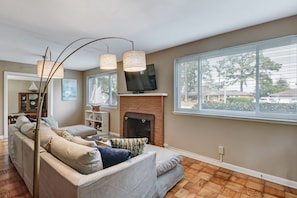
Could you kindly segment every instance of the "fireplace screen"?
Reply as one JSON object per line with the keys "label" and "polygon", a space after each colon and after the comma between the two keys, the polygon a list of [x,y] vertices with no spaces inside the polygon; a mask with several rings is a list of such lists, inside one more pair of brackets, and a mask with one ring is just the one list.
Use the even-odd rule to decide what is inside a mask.
{"label": "fireplace screen", "polygon": [[130,112],[126,112],[124,116],[124,128],[123,133],[124,137],[131,137],[129,138],[138,137],[147,137],[148,139],[148,143],[153,144],[154,144],[154,126],[155,116],[152,114],[147,114]]}

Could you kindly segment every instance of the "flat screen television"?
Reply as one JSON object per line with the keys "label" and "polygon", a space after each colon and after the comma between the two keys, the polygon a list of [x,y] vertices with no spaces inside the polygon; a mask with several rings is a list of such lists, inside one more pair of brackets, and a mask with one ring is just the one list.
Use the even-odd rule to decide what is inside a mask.
{"label": "flat screen television", "polygon": [[146,66],[146,70],[138,72],[125,72],[125,77],[126,81],[127,91],[131,91],[134,93],[143,93],[144,91],[155,90],[157,89],[156,78],[155,69],[154,64],[150,64]]}

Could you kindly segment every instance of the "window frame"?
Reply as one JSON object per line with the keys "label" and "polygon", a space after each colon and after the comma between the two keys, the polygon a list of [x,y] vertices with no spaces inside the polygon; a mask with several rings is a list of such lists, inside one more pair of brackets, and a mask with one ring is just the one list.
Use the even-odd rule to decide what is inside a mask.
{"label": "window frame", "polygon": [[[89,102],[90,96],[90,87],[89,82],[91,78],[96,78],[104,76],[108,76],[109,84],[109,95],[113,94],[112,93],[112,88],[111,90],[112,84],[112,80],[111,76],[115,75],[117,79],[117,72],[115,71],[110,71],[112,72],[108,72],[91,75],[88,75],[86,79],[86,106],[90,106]],[[116,98],[116,105],[114,104],[112,104],[112,100],[113,99],[109,98],[109,102],[104,104],[100,104],[100,106],[116,108],[118,105],[118,98]],[[116,81],[116,85],[118,89],[118,84]]]}
{"label": "window frame", "polygon": [[[230,119],[238,119],[249,120],[275,122],[282,122],[297,124],[297,113],[290,113],[286,114],[282,113],[267,113],[259,111],[259,107],[260,103],[259,101],[260,97],[259,78],[260,80],[259,70],[260,66],[259,61],[259,51],[269,48],[278,47],[297,43],[297,35],[292,35],[283,37],[261,41],[239,45],[234,46],[206,52],[195,54],[187,56],[175,58],[174,63],[174,114],[191,115],[196,115],[210,117],[220,117]],[[248,52],[246,51],[251,50],[256,53],[256,65],[255,94],[257,95],[255,103],[255,111],[240,111],[228,110],[202,109],[202,89],[203,85],[202,80],[202,71],[201,60],[212,57],[221,57],[225,55],[229,55],[233,53],[237,53]],[[182,95],[180,87],[181,75],[181,71],[182,67],[180,64],[195,60],[197,63],[197,72],[198,70],[197,79],[197,84],[198,88],[197,95],[197,109],[189,108],[190,109],[181,107]],[[297,78],[297,72],[296,74],[296,80]]]}

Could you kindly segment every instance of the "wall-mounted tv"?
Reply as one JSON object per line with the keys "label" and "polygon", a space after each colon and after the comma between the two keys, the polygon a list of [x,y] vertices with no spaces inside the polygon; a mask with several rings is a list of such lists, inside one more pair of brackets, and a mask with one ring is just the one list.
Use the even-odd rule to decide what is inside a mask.
{"label": "wall-mounted tv", "polygon": [[146,70],[138,72],[125,72],[125,77],[126,81],[127,91],[131,91],[134,93],[143,93],[144,91],[155,90],[157,89],[156,78],[155,69],[154,64],[150,64],[146,66]]}

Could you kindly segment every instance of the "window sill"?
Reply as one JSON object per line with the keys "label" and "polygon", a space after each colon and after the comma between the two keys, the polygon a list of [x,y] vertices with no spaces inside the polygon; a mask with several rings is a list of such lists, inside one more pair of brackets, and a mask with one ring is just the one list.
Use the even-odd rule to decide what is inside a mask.
{"label": "window sill", "polygon": [[175,115],[194,116],[210,118],[227,119],[234,120],[247,121],[258,122],[267,123],[280,124],[293,125],[297,125],[297,121],[295,120],[285,120],[269,118],[262,118],[258,117],[248,116],[245,115],[244,117],[239,115],[222,115],[218,114],[202,113],[197,113],[181,111],[173,111],[174,116]]}
{"label": "window sill", "polygon": [[109,110],[114,110],[118,109],[118,106],[103,106],[99,107],[103,110],[106,110],[104,109]]}
{"label": "window sill", "polygon": [[[111,106],[107,105],[105,106],[100,106],[101,111],[102,110],[106,109],[107,111],[107,109],[114,110],[118,109],[118,106],[113,106],[109,105]],[[86,106],[91,109],[91,106],[89,105]]]}

